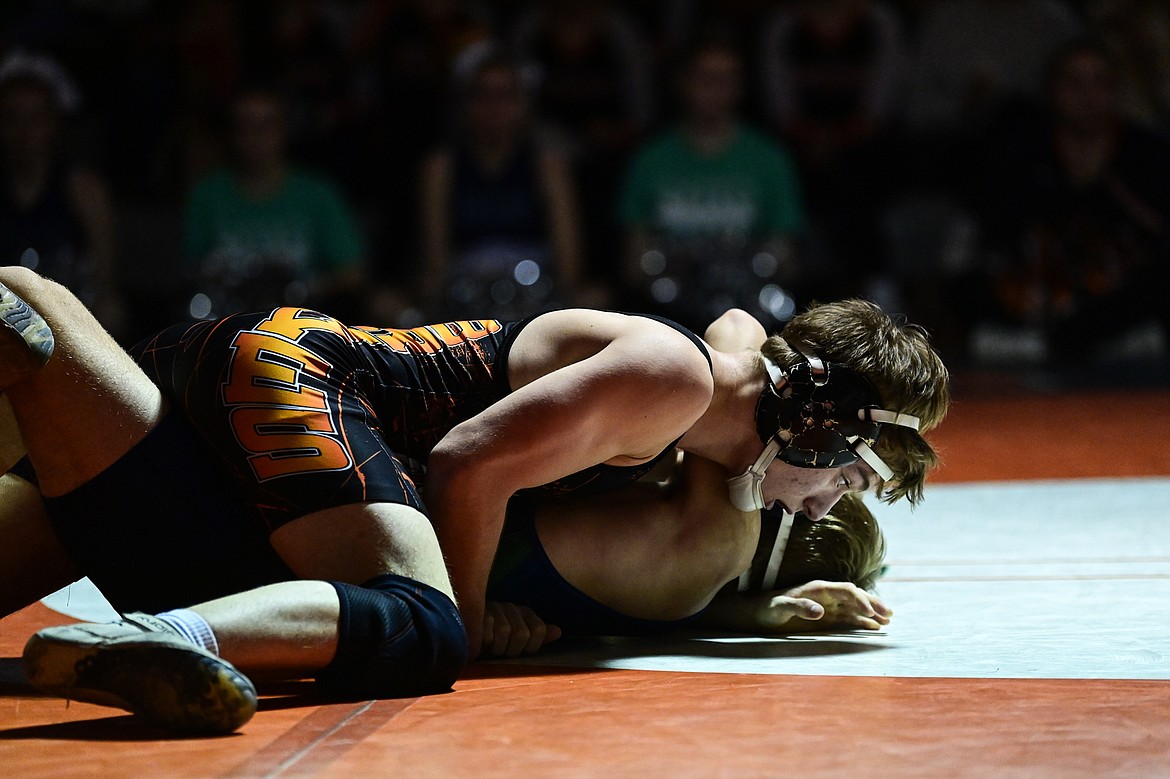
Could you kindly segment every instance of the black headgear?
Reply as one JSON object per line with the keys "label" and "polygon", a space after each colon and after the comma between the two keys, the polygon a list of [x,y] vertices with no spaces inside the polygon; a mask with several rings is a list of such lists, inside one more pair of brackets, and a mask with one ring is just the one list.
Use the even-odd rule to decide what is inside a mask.
{"label": "black headgear", "polygon": [[813,468],[845,467],[863,458],[883,479],[891,479],[894,473],[873,450],[883,424],[893,424],[918,430],[919,418],[882,409],[877,391],[865,376],[842,364],[824,362],[815,356],[799,355],[801,359],[786,373],[765,357],[766,383],[756,407],[757,432],[766,449],[745,473],[728,481],[732,503],[744,511],[763,508],[762,483],[767,468],[776,457],[791,465]]}

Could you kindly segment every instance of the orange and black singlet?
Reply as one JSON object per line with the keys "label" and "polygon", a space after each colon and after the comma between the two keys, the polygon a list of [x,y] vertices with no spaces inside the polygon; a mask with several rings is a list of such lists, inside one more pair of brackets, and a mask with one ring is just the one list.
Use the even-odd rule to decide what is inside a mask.
{"label": "orange and black singlet", "polygon": [[[294,307],[173,326],[136,347],[133,356],[170,401],[183,410],[241,489],[244,500],[256,507],[270,530],[302,514],[348,503],[389,501],[424,509],[419,493],[429,452],[453,426],[478,414],[511,391],[507,383],[506,356],[517,333],[530,321],[467,320],[406,329],[353,328],[318,312]],[[671,450],[669,446],[655,461],[631,467],[595,466],[539,489],[561,494],[612,489],[639,478]],[[707,355],[699,338],[675,324],[666,322],[687,335]]]}

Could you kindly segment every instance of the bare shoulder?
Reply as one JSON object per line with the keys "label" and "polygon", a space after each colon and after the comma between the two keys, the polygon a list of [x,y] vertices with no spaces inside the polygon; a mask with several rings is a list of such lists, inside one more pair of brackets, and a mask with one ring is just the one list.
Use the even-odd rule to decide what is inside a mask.
{"label": "bare shoulder", "polygon": [[713,385],[708,359],[691,339],[671,326],[647,317],[589,309],[567,309],[546,313],[536,318],[516,337],[509,358],[509,380],[515,389],[552,372],[586,360],[592,360],[614,376],[642,377],[651,381],[671,380],[679,383],[679,389],[690,387],[709,398]]}
{"label": "bare shoulder", "polygon": [[729,500],[726,484],[728,474],[720,465],[688,454],[683,457],[678,478],[671,493],[671,502],[676,508],[680,549],[688,550],[694,560],[706,560],[704,564],[717,573],[713,580],[718,585],[737,576],[750,565],[758,541],[760,529],[760,512],[740,512]]}
{"label": "bare shoulder", "polygon": [[536,318],[517,336],[509,356],[508,379],[515,394],[550,404],[573,398],[573,414],[578,426],[588,427],[591,435],[606,438],[611,457],[620,455],[639,461],[657,454],[668,443],[684,433],[706,412],[714,393],[714,382],[706,357],[687,336],[669,326],[648,318],[584,309],[574,309],[547,313]]}
{"label": "bare shoulder", "polygon": [[767,332],[763,325],[753,316],[742,309],[734,308],[728,310],[710,324],[704,334],[705,340],[720,351],[738,351],[746,349],[758,349],[767,338]]}

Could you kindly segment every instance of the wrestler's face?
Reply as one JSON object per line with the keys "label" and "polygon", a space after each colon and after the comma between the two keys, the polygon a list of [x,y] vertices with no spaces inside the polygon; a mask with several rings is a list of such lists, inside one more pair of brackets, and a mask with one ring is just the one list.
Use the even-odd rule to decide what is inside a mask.
{"label": "wrestler's face", "polygon": [[880,479],[869,465],[860,460],[846,467],[819,469],[794,466],[777,459],[768,468],[763,485],[763,494],[767,507],[778,504],[791,513],[803,513],[813,522],[823,518],[845,493],[862,492],[870,490],[879,483]]}

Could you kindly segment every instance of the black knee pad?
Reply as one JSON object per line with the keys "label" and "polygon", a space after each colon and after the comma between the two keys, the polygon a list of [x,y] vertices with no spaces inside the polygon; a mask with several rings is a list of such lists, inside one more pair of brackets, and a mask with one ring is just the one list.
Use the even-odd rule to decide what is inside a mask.
{"label": "black knee pad", "polygon": [[335,659],[316,678],[322,689],[332,697],[351,699],[409,697],[437,693],[449,690],[468,662],[467,636],[456,605],[442,592],[421,582],[399,575],[382,575],[359,586],[332,581],[340,600],[339,641]]}

